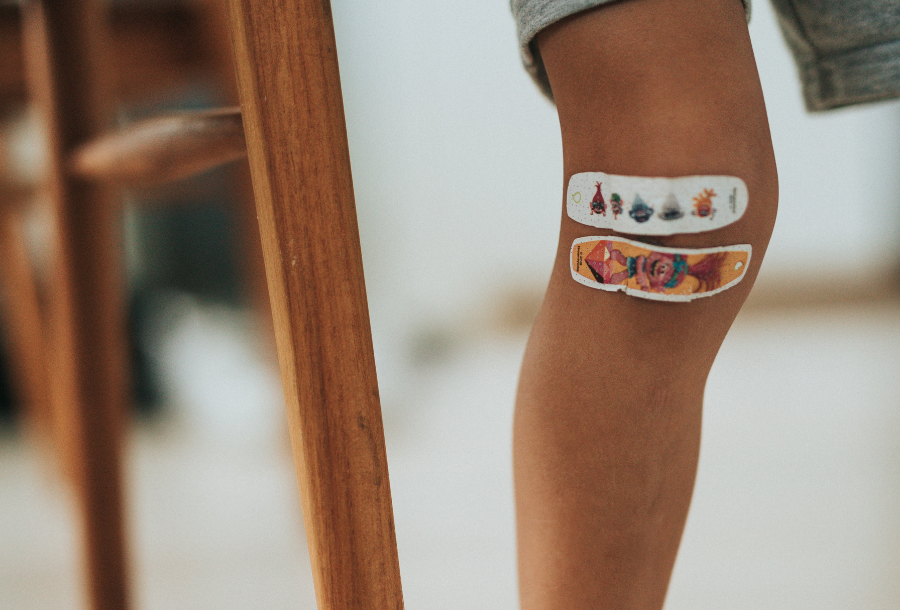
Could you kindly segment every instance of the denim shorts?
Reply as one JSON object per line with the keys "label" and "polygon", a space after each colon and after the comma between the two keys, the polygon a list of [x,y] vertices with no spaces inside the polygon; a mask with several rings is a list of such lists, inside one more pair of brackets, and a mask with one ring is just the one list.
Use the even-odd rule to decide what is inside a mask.
{"label": "denim shorts", "polygon": [[[900,97],[900,0],[772,0],[783,33],[796,61],[807,108],[812,111],[826,110],[839,107]],[[584,10],[604,4],[613,0],[511,0],[511,7],[515,18],[523,63],[542,91],[552,99],[552,92],[541,60],[533,41],[539,31],[557,21]],[[750,0],[743,0],[748,18],[750,14]]]}

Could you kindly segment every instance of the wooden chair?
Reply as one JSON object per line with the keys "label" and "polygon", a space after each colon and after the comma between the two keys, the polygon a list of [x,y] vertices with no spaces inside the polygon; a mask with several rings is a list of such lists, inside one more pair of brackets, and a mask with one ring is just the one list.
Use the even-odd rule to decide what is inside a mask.
{"label": "wooden chair", "polygon": [[[194,88],[198,83],[231,105],[239,104],[224,0],[174,0],[152,1],[116,0],[109,4],[105,15],[110,25],[107,47],[116,59],[114,70],[104,80],[117,106],[132,106]],[[33,272],[22,231],[23,216],[33,215],[34,202],[44,200],[31,172],[16,172],[7,166],[9,147],[0,147],[0,284],[0,296],[9,295],[0,302],[3,348],[12,359],[12,376],[23,419],[33,439],[53,453],[54,413],[50,405],[43,331],[45,312],[41,310],[38,284],[47,282]],[[247,156],[237,107],[217,124],[233,133],[220,133],[218,141],[211,141],[216,125],[199,117],[167,117],[128,130],[128,137],[112,137],[87,148],[73,164],[73,171],[124,187],[152,187],[199,171],[235,156]],[[28,104],[23,56],[21,10],[16,4],[0,4],[0,138],[7,134]],[[275,347],[259,232],[253,230],[240,233],[240,259],[246,293],[261,315],[267,335],[266,347]],[[236,194],[231,212],[240,225],[256,225],[256,213],[246,158],[231,164],[223,176]],[[183,138],[178,134],[190,134],[194,138]],[[214,150],[216,143],[225,148]]]}
{"label": "wooden chair", "polygon": [[104,8],[95,0],[24,0],[23,33],[29,87],[46,123],[55,231],[52,286],[50,297],[54,405],[59,405],[64,454],[78,499],[90,609],[123,610],[129,606],[127,559],[121,504],[122,415],[126,401],[117,183],[173,177],[241,154],[245,142],[250,164],[289,422],[319,609],[402,609],[402,600],[382,424],[375,373],[333,28],[328,2],[317,0],[230,0],[228,13],[242,108],[190,117],[165,118],[112,135],[107,134],[110,62]]}

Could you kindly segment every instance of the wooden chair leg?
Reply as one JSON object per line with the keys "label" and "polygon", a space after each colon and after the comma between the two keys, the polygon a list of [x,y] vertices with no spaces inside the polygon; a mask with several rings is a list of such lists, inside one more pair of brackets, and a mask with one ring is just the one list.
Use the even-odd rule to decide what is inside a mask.
{"label": "wooden chair leg", "polygon": [[229,0],[230,19],[246,137],[256,200],[292,441],[320,610],[400,610],[402,601],[389,483],[354,201],[333,27],[328,3],[317,0]]}
{"label": "wooden chair leg", "polygon": [[49,181],[54,221],[54,259],[49,296],[53,384],[60,391],[58,416],[65,439],[61,453],[70,465],[82,529],[89,604],[92,610],[122,610],[128,607],[126,564],[121,492],[121,435],[127,384],[125,327],[122,294],[119,208],[110,191],[66,175],[67,156],[79,144],[102,133],[108,115],[104,43],[105,17],[98,0],[25,0],[23,8],[24,41],[30,86],[48,132]]}
{"label": "wooden chair leg", "polygon": [[52,417],[44,335],[44,327],[36,279],[34,275],[22,229],[18,206],[10,206],[0,210],[0,285],[5,293],[3,317],[6,322],[4,338],[14,366],[14,381],[17,394],[24,411],[24,418],[30,430],[44,443],[51,444],[55,428]]}

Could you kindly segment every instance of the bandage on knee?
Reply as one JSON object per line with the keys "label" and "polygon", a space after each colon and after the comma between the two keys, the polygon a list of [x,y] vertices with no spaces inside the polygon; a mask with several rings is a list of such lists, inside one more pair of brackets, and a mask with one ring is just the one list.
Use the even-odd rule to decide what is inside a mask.
{"label": "bandage on knee", "polygon": [[583,285],[608,291],[622,291],[633,296],[662,301],[682,302],[714,295],[741,282],[749,265],[752,249],[750,245],[738,245],[704,249],[672,248],[649,245],[622,238],[606,237],[587,237],[574,240],[570,255],[572,278]]}
{"label": "bandage on knee", "polygon": [[567,214],[572,220],[590,226],[609,229],[623,233],[641,235],[670,235],[678,233],[697,233],[721,228],[740,219],[748,206],[748,191],[743,179],[731,176],[689,176],[670,178],[623,176],[598,172],[574,174],[569,181],[566,202]]}

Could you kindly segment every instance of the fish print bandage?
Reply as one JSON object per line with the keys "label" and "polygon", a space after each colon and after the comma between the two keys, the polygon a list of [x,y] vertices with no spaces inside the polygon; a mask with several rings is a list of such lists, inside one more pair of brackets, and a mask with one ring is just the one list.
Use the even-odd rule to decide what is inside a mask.
{"label": "fish print bandage", "polygon": [[574,240],[570,255],[572,279],[587,286],[608,291],[623,291],[630,295],[653,300],[683,302],[714,295],[739,283],[744,276],[750,262],[752,248],[749,244],[704,249],[670,248],[645,244],[622,238],[604,237],[587,237]]}
{"label": "fish print bandage", "polygon": [[567,214],[571,219],[583,224],[629,234],[648,235],[666,235],[702,232],[721,228],[741,218],[748,206],[748,193],[746,185],[740,178],[729,176],[688,176],[673,178],[656,178],[613,175],[600,172],[574,174],[569,181],[566,200]]}

